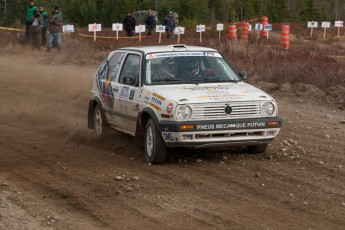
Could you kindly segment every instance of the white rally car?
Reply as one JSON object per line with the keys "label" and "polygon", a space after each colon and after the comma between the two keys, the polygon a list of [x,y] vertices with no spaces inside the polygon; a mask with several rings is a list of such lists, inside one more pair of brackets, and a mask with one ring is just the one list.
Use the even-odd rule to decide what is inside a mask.
{"label": "white rally car", "polygon": [[149,163],[164,163],[167,156],[167,148],[179,147],[196,148],[224,147],[238,145],[246,146],[249,153],[261,153],[265,151],[268,143],[276,137],[282,126],[282,121],[278,116],[277,102],[265,92],[243,81],[248,76],[243,72],[237,73],[219,52],[210,48],[180,45],[170,45],[166,46],[149,46],[120,48],[111,52],[98,69],[94,77],[88,113],[88,127],[95,130],[97,135],[102,136],[109,127],[134,136],[138,140],[143,140],[146,158]]}

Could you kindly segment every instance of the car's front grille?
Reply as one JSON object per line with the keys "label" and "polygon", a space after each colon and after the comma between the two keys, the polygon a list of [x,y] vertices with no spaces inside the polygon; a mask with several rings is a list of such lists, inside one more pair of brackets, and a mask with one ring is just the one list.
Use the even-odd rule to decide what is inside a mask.
{"label": "car's front grille", "polygon": [[[234,102],[230,103],[223,103],[201,104],[194,104],[190,106],[193,108],[193,113],[192,120],[217,119],[232,119],[243,118],[258,117],[262,117],[261,108],[261,102]],[[231,107],[231,112],[226,114],[226,109],[227,105]]]}

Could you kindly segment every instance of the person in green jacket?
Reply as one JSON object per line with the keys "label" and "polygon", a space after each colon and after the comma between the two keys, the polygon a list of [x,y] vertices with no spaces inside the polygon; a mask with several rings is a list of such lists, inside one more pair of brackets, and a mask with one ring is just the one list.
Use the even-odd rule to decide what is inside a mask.
{"label": "person in green jacket", "polygon": [[40,14],[43,20],[42,31],[42,45],[46,45],[46,34],[48,23],[48,13],[45,11],[43,6],[40,6],[39,9]]}
{"label": "person in green jacket", "polygon": [[34,0],[30,0],[29,2],[29,6],[27,10],[26,19],[26,23],[25,21],[26,27],[26,40],[30,39],[30,28],[32,24],[33,19],[35,10],[38,10],[38,8],[35,4]]}

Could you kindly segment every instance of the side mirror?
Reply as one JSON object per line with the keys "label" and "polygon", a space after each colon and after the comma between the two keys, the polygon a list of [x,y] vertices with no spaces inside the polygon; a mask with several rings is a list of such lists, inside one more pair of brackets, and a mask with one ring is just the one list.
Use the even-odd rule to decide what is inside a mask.
{"label": "side mirror", "polygon": [[240,77],[244,80],[246,80],[248,77],[247,72],[243,71],[242,71],[238,73]]}

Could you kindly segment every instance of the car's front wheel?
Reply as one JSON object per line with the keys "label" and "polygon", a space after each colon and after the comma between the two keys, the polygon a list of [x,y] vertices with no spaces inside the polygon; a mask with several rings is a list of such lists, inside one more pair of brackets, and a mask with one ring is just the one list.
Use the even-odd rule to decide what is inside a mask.
{"label": "car's front wheel", "polygon": [[265,144],[261,144],[252,146],[247,146],[247,153],[252,154],[259,154],[265,152],[266,149],[268,145],[267,143],[263,143]]}
{"label": "car's front wheel", "polygon": [[162,137],[158,131],[152,119],[149,119],[149,120],[146,125],[145,132],[144,140],[145,148],[145,156],[148,163],[156,164],[160,164],[165,162],[167,157],[167,148]]}
{"label": "car's front wheel", "polygon": [[94,129],[98,137],[99,136],[104,136],[106,132],[106,127],[104,117],[102,113],[101,108],[99,105],[97,105],[94,110],[94,118],[93,116]]}

